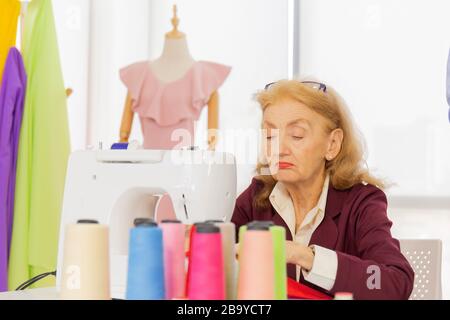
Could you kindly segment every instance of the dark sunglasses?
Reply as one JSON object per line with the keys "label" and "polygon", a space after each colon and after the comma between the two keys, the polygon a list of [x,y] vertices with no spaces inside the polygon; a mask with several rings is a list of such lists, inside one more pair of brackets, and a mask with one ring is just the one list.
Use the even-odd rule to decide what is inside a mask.
{"label": "dark sunglasses", "polygon": [[[299,83],[305,84],[313,88],[323,92],[325,93],[327,92],[327,88],[325,84],[319,82],[309,81],[302,81]],[[265,86],[265,90],[267,90],[273,85],[278,82],[273,82],[271,83],[270,83]]]}

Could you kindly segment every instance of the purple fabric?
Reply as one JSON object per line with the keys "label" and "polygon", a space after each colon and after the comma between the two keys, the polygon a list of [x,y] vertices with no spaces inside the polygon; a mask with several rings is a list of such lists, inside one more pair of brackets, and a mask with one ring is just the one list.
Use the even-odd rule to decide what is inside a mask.
{"label": "purple fabric", "polygon": [[0,89],[0,292],[7,290],[7,270],[13,220],[14,200],[16,173],[18,144],[23,112],[26,87],[26,75],[22,58],[20,52],[14,47],[10,49],[5,65],[2,83]]}
{"label": "purple fabric", "polygon": [[[413,289],[414,272],[407,260],[400,251],[399,241],[392,237],[390,230],[392,224],[387,215],[387,200],[383,191],[371,185],[358,184],[346,190],[336,190],[330,181],[324,218],[322,222],[314,232],[310,241],[310,245],[317,245],[336,251],[338,259],[338,268],[334,286],[329,292],[308,282],[301,276],[300,282],[324,293],[333,295],[337,292],[353,292],[355,299],[408,299]],[[285,222],[272,206],[265,209],[258,209],[253,204],[254,195],[262,186],[260,181],[253,179],[251,185],[238,197],[232,219],[237,228],[254,220],[271,220],[277,225],[283,226],[286,230],[286,240],[292,240],[292,236]],[[367,284],[368,277],[373,273],[368,273],[369,267],[379,267],[381,284],[379,289],[371,289]],[[295,266],[289,263],[287,267],[288,277],[295,279]]]}

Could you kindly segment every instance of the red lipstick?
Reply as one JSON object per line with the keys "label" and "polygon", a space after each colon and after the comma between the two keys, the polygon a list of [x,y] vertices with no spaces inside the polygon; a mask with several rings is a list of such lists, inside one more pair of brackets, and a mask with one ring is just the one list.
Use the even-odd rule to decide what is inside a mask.
{"label": "red lipstick", "polygon": [[279,162],[278,165],[279,169],[287,169],[294,166],[294,164],[287,162]]}

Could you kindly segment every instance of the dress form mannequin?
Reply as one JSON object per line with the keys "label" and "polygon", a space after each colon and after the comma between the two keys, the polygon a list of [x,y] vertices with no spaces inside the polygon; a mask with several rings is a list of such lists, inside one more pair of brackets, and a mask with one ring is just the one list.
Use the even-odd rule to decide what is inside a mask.
{"label": "dress form mannequin", "polygon": [[[192,57],[189,51],[187,42],[186,35],[178,30],[179,18],[178,20],[176,7],[174,4],[174,16],[172,20],[173,30],[169,32],[165,35],[165,39],[164,48],[161,56],[155,60],[151,62],[149,66],[160,82],[167,83],[180,79],[192,66],[196,62]],[[217,139],[219,99],[218,91],[214,91],[211,95],[208,102],[208,144],[209,150],[215,150]],[[133,121],[134,113],[132,109],[132,101],[130,93],[128,92],[125,103],[120,130],[120,142],[128,142],[129,137],[131,130]]]}
{"label": "dress form mannequin", "polygon": [[[174,6],[174,16],[172,20],[173,30],[165,35],[164,47],[161,56],[155,60],[139,62],[121,70],[121,78],[128,89],[120,130],[120,142],[127,143],[129,138],[135,113],[139,113],[144,139],[144,148],[157,149],[173,149],[172,143],[175,139],[169,141],[167,133],[175,129],[183,129],[190,133],[190,138],[188,144],[183,144],[184,147],[194,145],[193,139],[193,119],[197,119],[202,106],[208,106],[208,150],[215,150],[217,140],[219,97],[217,89],[229,74],[229,67],[204,61],[195,61],[189,52],[186,35],[178,30],[179,21],[177,17],[176,6]],[[155,212],[157,221],[176,218],[170,197],[166,194],[160,197]],[[165,98],[160,98],[163,93],[162,88],[169,88],[168,93]],[[159,108],[157,114],[150,114],[155,105]],[[164,109],[168,117],[161,116]],[[161,126],[155,125],[156,120],[160,121]],[[156,102],[149,97],[157,96]],[[143,120],[147,126],[142,126]],[[172,100],[173,96],[179,99]],[[148,128],[152,128],[150,134]]]}

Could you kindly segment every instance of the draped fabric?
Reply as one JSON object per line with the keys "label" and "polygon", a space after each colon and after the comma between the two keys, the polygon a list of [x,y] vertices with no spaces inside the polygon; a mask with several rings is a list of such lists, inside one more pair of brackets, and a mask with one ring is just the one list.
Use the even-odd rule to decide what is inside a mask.
{"label": "draped fabric", "polygon": [[[59,227],[67,162],[70,149],[66,98],[58,50],[52,4],[50,0],[34,0],[29,3],[24,23],[23,41],[23,55],[28,78],[22,127],[20,134],[16,182],[16,190],[11,251],[9,259],[8,285],[11,290],[30,278],[42,273],[56,270]],[[37,282],[38,286],[54,285],[54,278]]]}
{"label": "draped fabric", "polygon": [[26,75],[21,54],[14,46],[10,50],[5,64],[2,83],[0,89],[0,292],[7,291],[7,269],[9,252],[13,220],[14,200],[16,172],[18,144],[24,104],[24,99],[26,87]]}
{"label": "draped fabric", "polygon": [[9,51],[11,47],[15,46],[16,40],[16,36],[18,19],[20,11],[20,2],[17,0],[0,0],[0,82],[2,76],[5,62]]}

